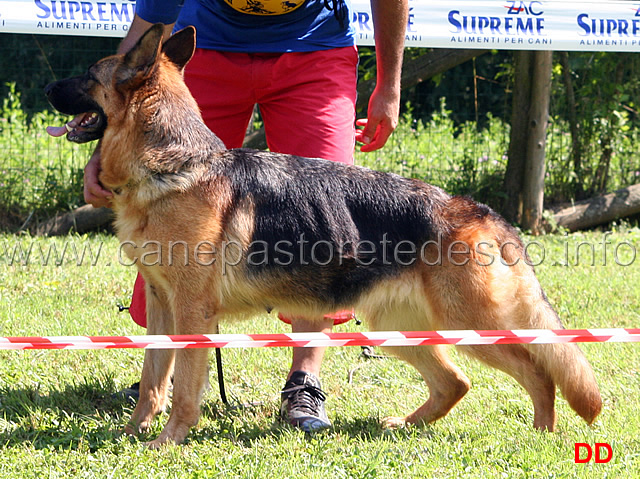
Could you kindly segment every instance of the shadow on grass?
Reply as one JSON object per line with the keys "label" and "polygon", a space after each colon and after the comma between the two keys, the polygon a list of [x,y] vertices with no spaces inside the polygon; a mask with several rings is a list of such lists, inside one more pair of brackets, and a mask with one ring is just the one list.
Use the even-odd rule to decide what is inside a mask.
{"label": "shadow on grass", "polygon": [[[83,450],[93,451],[117,447],[123,426],[132,413],[133,405],[125,400],[112,397],[117,388],[111,379],[91,378],[80,384],[69,385],[63,390],[53,390],[44,392],[38,387],[22,388],[0,387],[0,443],[5,447],[24,447],[27,443],[36,449]],[[258,440],[265,439],[278,440],[283,437],[304,433],[279,421],[276,402],[244,406],[237,404],[229,406],[212,400],[203,402],[201,423],[188,435],[187,443],[207,442],[213,440],[224,440],[252,448]],[[374,441],[381,437],[393,438],[400,440],[414,433],[409,430],[399,430],[391,431],[383,429],[377,417],[335,418],[332,428],[304,435],[309,440],[320,435],[327,437],[337,434],[362,441]],[[130,441],[145,441],[156,437],[168,419],[166,414],[156,420],[152,431]],[[419,434],[432,434],[428,428],[421,428]]]}
{"label": "shadow on grass", "polygon": [[0,442],[4,447],[21,446],[28,442],[36,449],[54,448],[75,449],[82,447],[96,450],[106,443],[111,443],[118,436],[124,417],[131,413],[131,406],[123,401],[111,397],[116,387],[111,379],[92,379],[80,384],[69,385],[63,390],[52,390],[44,392],[40,387],[16,388],[7,386],[0,388],[0,412],[2,416],[0,423]]}
{"label": "shadow on grass", "polygon": [[273,439],[277,441],[282,438],[294,435],[303,435],[308,441],[320,437],[328,439],[336,435],[363,442],[373,442],[383,438],[395,441],[401,441],[416,434],[432,437],[435,433],[430,426],[405,428],[390,430],[382,427],[380,417],[334,418],[332,427],[311,433],[305,433],[281,421],[278,416],[277,408],[280,404],[272,404],[260,404],[256,406],[243,407],[238,405],[230,407],[217,403],[206,403],[203,407],[203,421],[188,437],[187,442],[202,442],[216,438],[223,439],[248,448],[254,447],[263,439]]}

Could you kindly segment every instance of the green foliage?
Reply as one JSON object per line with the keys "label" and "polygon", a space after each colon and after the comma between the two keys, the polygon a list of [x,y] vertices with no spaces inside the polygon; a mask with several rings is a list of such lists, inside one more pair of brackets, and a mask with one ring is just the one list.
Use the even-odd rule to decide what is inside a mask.
{"label": "green foliage", "polygon": [[[366,155],[357,154],[357,163],[422,179],[441,186],[452,193],[467,194],[498,208],[503,204],[503,184],[508,142],[513,69],[511,51],[492,51],[404,91],[402,97],[407,106],[399,127],[384,150]],[[0,211],[6,212],[0,228],[18,228],[30,214],[36,220],[81,203],[81,174],[91,146],[76,147],[58,139],[49,139],[44,132],[44,125],[59,123],[61,118],[45,111],[47,107],[42,87],[52,80],[84,71],[87,65],[115,50],[119,40],[110,38],[1,34],[5,48],[0,59],[0,96],[3,100],[0,121]],[[640,57],[633,53],[572,52],[568,55],[569,75],[574,92],[571,97],[558,53],[555,57],[550,125],[547,144],[547,176],[544,194],[548,204],[570,201],[614,190],[640,181],[640,157],[637,153],[640,120],[637,99],[640,95]],[[359,74],[362,79],[375,78],[375,48],[361,47]],[[425,48],[406,49],[405,58],[412,59],[425,54]],[[577,131],[577,154],[572,143],[572,125]],[[569,114],[569,98],[575,99],[575,117]]]}
{"label": "green foliage", "polygon": [[0,210],[11,212],[23,217],[33,212],[39,215],[51,215],[61,210],[67,210],[80,204],[82,197],[82,172],[91,151],[92,145],[76,146],[62,139],[50,138],[44,129],[49,125],[62,125],[69,119],[49,112],[38,112],[28,118],[22,107],[19,94],[15,89],[15,85],[11,84],[8,88],[8,95],[3,99],[0,114]]}
{"label": "green foliage", "polygon": [[[487,126],[490,116],[499,118],[504,121],[509,121],[511,101],[510,96],[513,80],[511,60],[512,53],[508,51],[492,51],[457,66],[402,92],[403,103],[409,102],[412,106],[414,118],[428,122],[432,115],[439,113],[441,99],[445,98],[447,106],[451,111],[450,116],[456,126],[471,121],[478,123],[478,128],[482,129]],[[405,58],[410,58],[425,54],[425,48],[416,48],[405,50]]]}
{"label": "green foliage", "polygon": [[0,57],[0,98],[5,97],[8,91],[7,83],[16,83],[16,90],[20,92],[23,107],[29,115],[47,108],[48,103],[42,89],[52,81],[84,72],[88,66],[104,56],[114,53],[121,39],[108,37],[20,34],[0,33],[0,43],[2,50]]}
{"label": "green foliage", "polygon": [[478,130],[474,121],[456,125],[445,102],[441,98],[440,109],[426,122],[413,119],[410,106],[385,147],[377,152],[369,153],[355,152],[356,163],[374,169],[391,172],[405,176],[419,179],[441,187],[452,194],[469,195],[476,199],[496,206],[502,203],[502,183],[506,166],[509,133],[509,127],[502,121],[488,114],[486,128]]}
{"label": "green foliage", "polygon": [[[554,84],[552,96],[552,131],[549,136],[556,141],[564,141],[571,145],[558,155],[551,150],[549,171],[553,188],[548,188],[549,198],[558,201],[588,197],[620,188],[640,181],[640,169],[637,157],[640,122],[637,99],[640,94],[640,56],[630,53],[572,52],[567,55],[568,73],[558,64],[554,70]],[[570,105],[573,100],[575,107],[573,118]],[[576,132],[570,135],[572,125]]]}
{"label": "green foliage", "polygon": [[[513,379],[494,369],[489,369],[451,349],[453,359],[471,380],[474,387],[449,415],[429,426],[386,431],[379,426],[379,418],[410,412],[425,401],[428,393],[421,377],[412,367],[394,359],[366,360],[357,348],[328,348],[323,366],[323,387],[328,393],[327,410],[334,427],[310,436],[277,422],[279,392],[290,364],[289,348],[225,349],[223,353],[226,388],[233,407],[223,405],[217,391],[213,353],[210,358],[212,391],[205,393],[202,418],[189,437],[186,446],[150,451],[142,443],[156,436],[168,418],[165,413],[155,421],[152,432],[136,440],[119,434],[131,414],[131,406],[110,396],[139,379],[144,353],[140,350],[119,349],[96,351],[0,351],[0,478],[252,478],[530,478],[640,478],[640,395],[640,349],[637,343],[600,343],[580,345],[595,371],[604,400],[604,410],[593,426],[586,426],[558,393],[558,431],[545,434],[532,429],[533,412],[529,397]],[[0,235],[0,336],[57,335],[114,335],[145,334],[115,305],[129,302],[135,270],[119,263],[117,239],[105,235],[52,238]],[[545,257],[536,270],[548,296],[567,328],[637,327],[640,321],[640,270],[634,261],[629,244],[640,249],[640,231],[621,229],[610,235],[595,233],[525,238],[535,262]],[[33,251],[62,250],[69,241],[95,251],[91,261],[79,262],[73,257],[46,264],[35,255],[30,263],[9,262],[7,252],[33,244]],[[246,322],[221,324],[222,333],[279,333],[291,330],[272,313]],[[574,464],[574,443],[609,442],[615,457],[607,464]],[[366,331],[366,319],[363,327],[352,322],[336,327],[336,331]]]}
{"label": "green foliage", "polygon": [[[503,183],[506,166],[510,127],[506,122],[490,114],[486,115],[485,128],[479,128],[474,121],[456,122],[448,105],[441,99],[439,109],[427,120],[416,119],[411,105],[407,104],[398,127],[383,149],[370,153],[355,152],[356,162],[361,165],[423,180],[439,186],[453,194],[468,195],[497,209],[503,204]],[[21,105],[21,98],[14,85],[10,85],[0,113],[0,210],[16,218],[11,222],[6,214],[0,228],[12,230],[23,224],[27,217],[37,220],[82,205],[82,172],[93,148],[93,144],[75,145],[61,138],[51,138],[45,132],[46,125],[62,125],[68,118],[47,111],[35,113],[29,117]],[[575,175],[570,159],[571,145],[567,120],[558,118],[550,124],[547,147],[546,199],[551,202],[572,197]],[[606,178],[609,190],[640,182],[640,157],[636,152],[640,139],[629,112],[622,112],[617,117],[619,131],[609,139],[612,151]],[[584,165],[597,165],[599,156],[585,156]],[[597,169],[585,169],[584,180],[591,180]],[[601,148],[596,141],[592,149]]]}
{"label": "green foliage", "polygon": [[[441,98],[439,111],[433,113],[428,121],[414,120],[411,105],[407,105],[406,111],[398,127],[382,150],[371,153],[355,152],[356,163],[371,168],[420,179],[441,187],[452,194],[468,195],[499,210],[503,206],[504,196],[503,182],[507,163],[510,124],[490,114],[486,114],[485,127],[480,130],[474,120],[458,124],[452,117],[452,112]],[[611,154],[608,158],[606,172],[599,166],[602,162],[602,139],[599,135],[584,147],[582,178],[585,184],[596,182],[599,174],[605,181],[606,191],[611,191],[640,182],[640,156],[637,149],[640,144],[640,129],[634,126],[629,112],[622,111],[615,115],[617,128],[607,139]],[[550,123],[547,136],[545,194],[547,205],[575,198],[576,175],[571,162],[572,146],[568,121],[559,117]],[[594,123],[604,130],[611,127],[607,119],[595,119]],[[589,190],[592,195],[600,191]]]}
{"label": "green foliage", "polygon": [[[613,131],[611,118],[597,118],[589,122],[595,133],[590,142],[583,145],[582,166],[578,174],[575,170],[571,158],[572,152],[568,121],[558,118],[550,124],[547,139],[545,194],[546,201],[551,204],[589,197],[602,193],[610,192],[640,182],[640,157],[637,152],[640,144],[640,129],[632,127],[627,111],[615,115],[617,127]],[[577,184],[581,184],[582,195],[577,194]],[[608,152],[603,156],[603,152]]]}

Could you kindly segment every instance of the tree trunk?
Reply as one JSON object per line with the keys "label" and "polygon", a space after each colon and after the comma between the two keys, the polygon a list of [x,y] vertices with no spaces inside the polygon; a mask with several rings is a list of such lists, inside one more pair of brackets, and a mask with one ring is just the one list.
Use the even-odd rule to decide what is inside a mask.
{"label": "tree trunk", "polygon": [[570,231],[574,231],[592,227],[613,221],[620,218],[640,214],[640,184],[636,184],[616,191],[609,194],[581,201],[569,206],[555,209],[553,218],[557,225],[566,228]]}
{"label": "tree trunk", "polygon": [[533,51],[517,51],[513,54],[515,70],[513,93],[510,138],[507,167],[505,174],[504,185],[506,196],[502,211],[505,218],[510,222],[519,223],[521,219],[522,209],[522,191],[524,179],[524,173],[526,162],[527,126],[531,95],[531,86]]}
{"label": "tree trunk", "polygon": [[38,226],[36,233],[39,235],[50,236],[58,236],[65,235],[73,231],[81,234],[108,226],[113,218],[113,213],[111,209],[107,208],[95,208],[90,205],[85,205],[74,210],[55,217]]}
{"label": "tree trunk", "polygon": [[523,190],[523,204],[522,227],[531,231],[535,235],[543,232],[542,223],[544,192],[546,132],[548,123],[553,52],[549,51],[534,51],[533,71],[527,147],[527,160]]}
{"label": "tree trunk", "polygon": [[591,195],[596,194],[601,194],[606,191],[610,165],[613,154],[612,145],[612,140],[610,132],[605,133],[607,134],[602,135],[600,143],[602,152],[599,160],[597,169],[595,173],[591,190]]}

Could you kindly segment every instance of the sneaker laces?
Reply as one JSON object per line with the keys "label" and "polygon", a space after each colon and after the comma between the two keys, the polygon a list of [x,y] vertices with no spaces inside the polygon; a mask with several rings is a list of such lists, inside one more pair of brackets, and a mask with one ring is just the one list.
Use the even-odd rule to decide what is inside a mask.
{"label": "sneaker laces", "polygon": [[322,405],[326,399],[325,393],[319,388],[309,384],[303,384],[299,385],[293,385],[282,390],[282,394],[285,395],[288,402],[289,408],[308,412],[315,416],[317,415],[318,410]]}

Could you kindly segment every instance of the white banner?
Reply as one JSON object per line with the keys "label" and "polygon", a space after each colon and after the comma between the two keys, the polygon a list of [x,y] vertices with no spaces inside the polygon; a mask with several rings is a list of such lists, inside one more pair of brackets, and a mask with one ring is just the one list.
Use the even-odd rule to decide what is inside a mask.
{"label": "white banner", "polygon": [[[410,0],[410,15],[407,27],[406,46],[427,47],[536,50],[622,51],[640,51],[640,1],[581,1],[449,0]],[[0,0],[0,32],[119,37],[124,36],[135,12],[135,0]],[[374,40],[369,0],[352,0],[357,44],[372,45]]]}
{"label": "white banner", "polygon": [[126,33],[135,13],[135,0],[131,1],[115,0],[108,1],[90,0],[0,0],[0,32],[67,35],[123,37]]}

